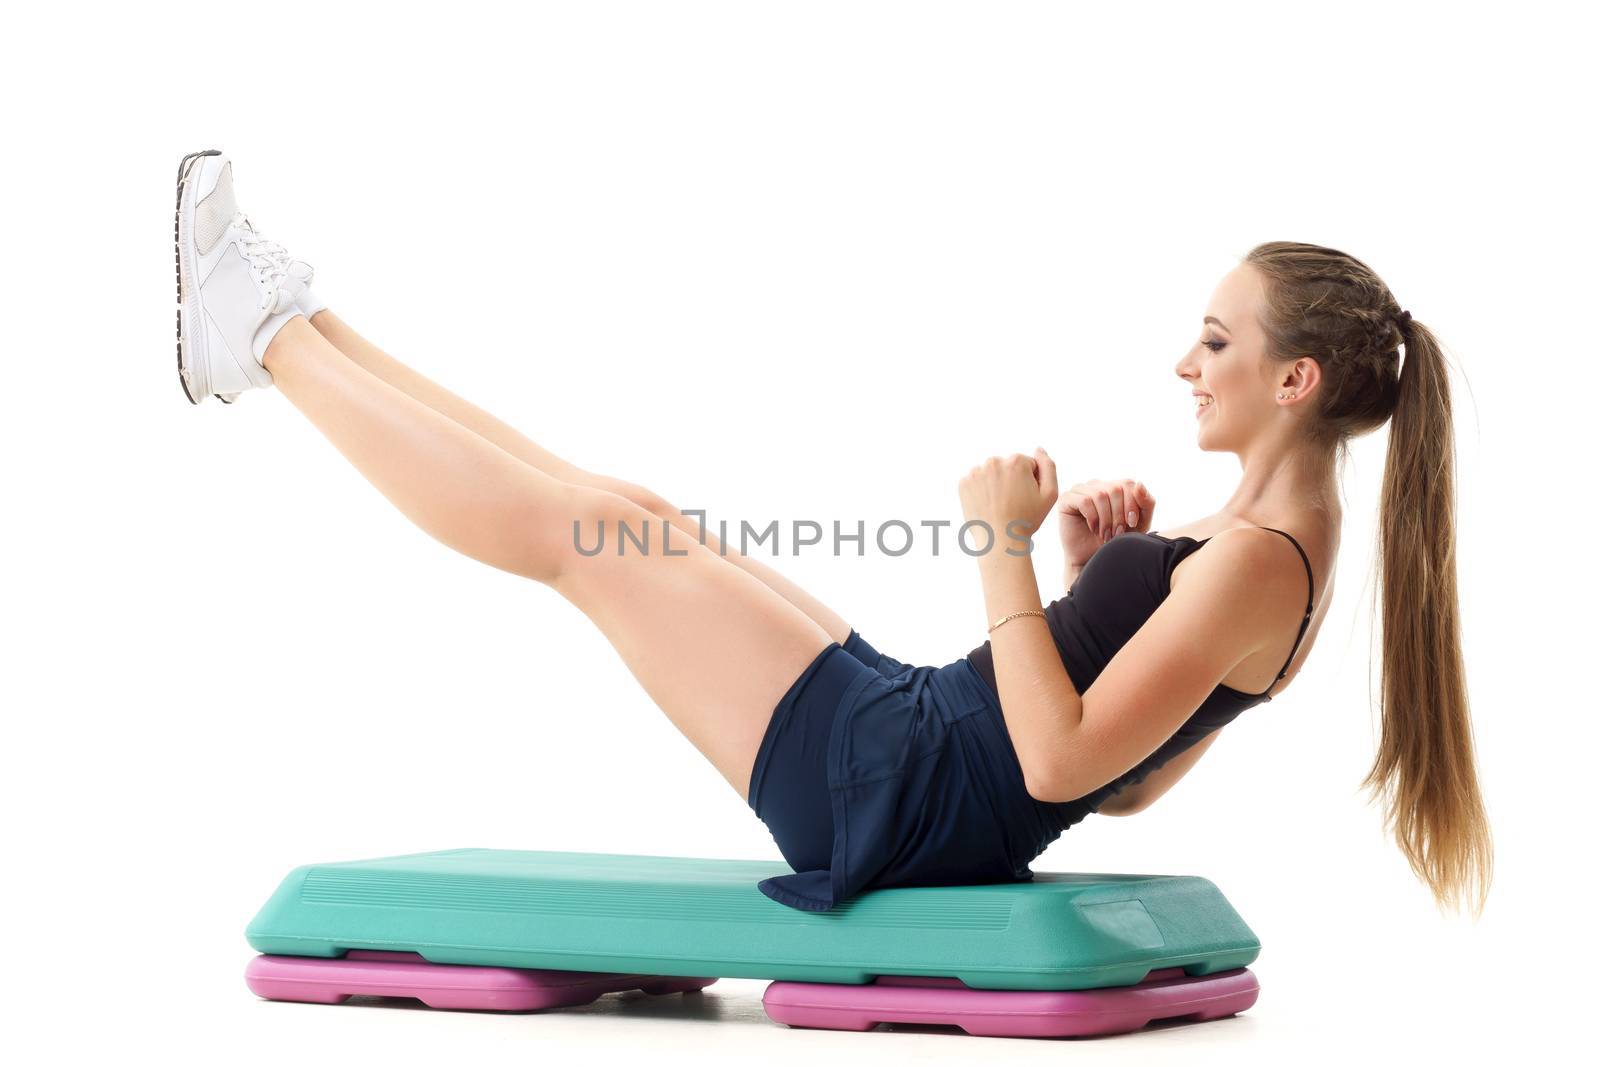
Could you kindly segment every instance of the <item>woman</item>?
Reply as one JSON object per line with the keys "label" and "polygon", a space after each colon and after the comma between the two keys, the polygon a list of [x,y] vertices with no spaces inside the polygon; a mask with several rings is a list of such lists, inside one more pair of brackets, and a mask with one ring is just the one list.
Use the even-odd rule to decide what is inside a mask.
{"label": "woman", "polygon": [[[839,616],[760,562],[732,551],[648,489],[577,468],[375,348],[313,296],[311,269],[262,236],[236,208],[229,161],[213,151],[184,158],[178,184],[179,370],[191,402],[275,385],[405,516],[452,549],[555,588],[600,628],[653,699],[768,826],[794,874],[762,880],[760,890],[790,907],[825,911],[868,888],[1028,880],[1028,864],[1066,828],[1092,812],[1126,814],[1143,809],[1191,767],[1229,720],[1263,700],[1304,661],[1328,603],[1340,521],[1335,476],[1348,440],[1393,419],[1380,519],[1384,614],[1382,744],[1366,783],[1385,793],[1397,842],[1441,903],[1463,899],[1476,879],[1480,911],[1490,869],[1490,840],[1476,780],[1458,629],[1453,552],[1452,428],[1445,364],[1436,342],[1362,262],[1335,250],[1281,241],[1258,246],[1217,286],[1199,339],[1174,369],[1196,394],[1200,447],[1241,457],[1241,484],[1216,515],[1164,535],[1148,531],[1155,500],[1137,481],[1081,483],[1058,495],[1055,466],[1044,451],[987,460],[959,483],[965,519],[997,535],[979,558],[990,640],[953,664],[911,667],[876,651]],[[1055,507],[1069,566],[1067,595],[1043,606],[1026,546]],[[584,551],[607,528],[647,532],[634,551]]]}

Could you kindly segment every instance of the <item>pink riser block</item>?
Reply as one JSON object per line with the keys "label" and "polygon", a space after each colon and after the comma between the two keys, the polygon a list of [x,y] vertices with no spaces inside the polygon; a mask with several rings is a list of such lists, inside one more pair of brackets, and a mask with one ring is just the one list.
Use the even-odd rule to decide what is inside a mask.
{"label": "pink riser block", "polygon": [[968,988],[957,979],[880,976],[874,984],[856,985],[775,981],[768,986],[762,1002],[770,1019],[790,1026],[865,1031],[881,1023],[950,1024],[977,1036],[1059,1037],[1115,1034],[1135,1031],[1158,1019],[1183,1018],[1211,1021],[1251,1008],[1259,994],[1259,983],[1246,967],[1207,976],[1185,976],[1181,967],[1152,971],[1142,983],[1132,986],[1066,991],[999,991]]}
{"label": "pink riser block", "polygon": [[[952,1025],[977,1036],[1063,1037],[1133,1032],[1160,1018],[1217,1019],[1246,1010],[1256,1002],[1260,985],[1245,967],[1209,976],[1186,976],[1180,967],[1153,971],[1138,985],[1067,991],[1003,991],[968,988],[956,978],[883,976],[866,985],[774,981],[762,1001],[769,1018],[789,1026],[866,1031],[881,1023]],[[586,1004],[606,993],[638,989],[653,995],[701,990],[717,979],[686,977],[434,964],[414,953],[353,951],[338,959],[266,955],[255,957],[246,968],[246,985],[265,999],[335,1004],[357,995],[415,998],[438,1009],[516,1012]]]}
{"label": "pink riser block", "polygon": [[317,1003],[338,1004],[352,996],[383,996],[415,998],[435,1009],[519,1012],[587,1004],[606,993],[639,989],[650,995],[697,991],[715,982],[716,978],[667,976],[473,966],[429,963],[416,953],[369,951],[350,951],[345,957],[332,959],[261,954],[250,961],[245,974],[248,989],[264,999]]}

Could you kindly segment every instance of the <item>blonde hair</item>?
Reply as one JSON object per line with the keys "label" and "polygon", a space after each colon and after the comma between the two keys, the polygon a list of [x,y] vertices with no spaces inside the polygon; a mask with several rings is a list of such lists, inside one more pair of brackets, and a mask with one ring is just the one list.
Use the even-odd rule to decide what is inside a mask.
{"label": "blonde hair", "polygon": [[1332,448],[1341,465],[1348,457],[1348,441],[1390,422],[1378,520],[1376,566],[1380,577],[1382,628],[1380,702],[1381,736],[1374,764],[1361,785],[1385,802],[1385,826],[1441,908],[1470,902],[1474,916],[1481,916],[1492,874],[1492,839],[1479,788],[1460,634],[1455,544],[1454,431],[1446,360],[1432,331],[1402,310],[1384,283],[1361,260],[1331,248],[1294,242],[1268,242],[1253,248],[1244,259],[1263,275],[1266,294],[1265,329],[1268,359],[1286,361],[1310,355],[1322,373],[1318,412],[1308,429],[1312,442]]}

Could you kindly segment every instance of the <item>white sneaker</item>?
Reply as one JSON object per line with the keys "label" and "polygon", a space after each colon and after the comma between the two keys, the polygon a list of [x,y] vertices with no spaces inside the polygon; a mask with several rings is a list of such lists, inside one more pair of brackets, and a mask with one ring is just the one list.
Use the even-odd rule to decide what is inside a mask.
{"label": "white sneaker", "polygon": [[[301,260],[292,260],[289,265],[287,275],[282,283],[283,291],[289,294],[298,312],[308,320],[319,311],[324,309],[327,305],[316,297],[309,288],[315,269]],[[215,394],[219,400],[229,404],[233,403],[241,393],[237,392]]]}
{"label": "white sneaker", "polygon": [[192,404],[213,393],[229,403],[245,390],[270,386],[272,379],[260,360],[276,331],[299,312],[295,297],[310,281],[310,267],[295,284],[286,284],[293,261],[284,247],[266,239],[238,209],[234,198],[230,160],[214,150],[185,156],[178,172],[176,232],[178,293],[178,361],[181,384]]}

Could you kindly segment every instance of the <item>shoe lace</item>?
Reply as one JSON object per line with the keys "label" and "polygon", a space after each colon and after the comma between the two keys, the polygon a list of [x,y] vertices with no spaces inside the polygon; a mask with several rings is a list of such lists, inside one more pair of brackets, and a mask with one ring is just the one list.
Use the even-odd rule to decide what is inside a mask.
{"label": "shoe lace", "polygon": [[259,275],[264,283],[275,288],[287,277],[292,258],[286,248],[262,235],[242,213],[235,217],[234,223],[241,232],[240,247],[249,264]]}

